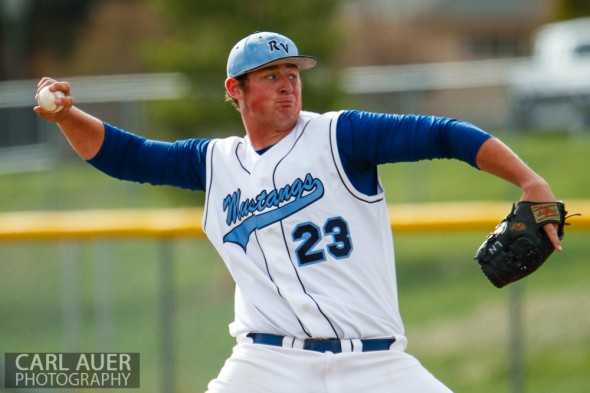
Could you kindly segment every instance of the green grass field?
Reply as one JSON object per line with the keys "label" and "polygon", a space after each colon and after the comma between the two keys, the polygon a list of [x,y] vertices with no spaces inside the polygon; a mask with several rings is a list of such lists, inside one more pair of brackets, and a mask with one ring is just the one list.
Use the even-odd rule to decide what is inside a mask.
{"label": "green grass field", "polygon": [[[560,392],[583,393],[590,391],[590,291],[588,286],[590,245],[587,232],[567,231],[563,253],[554,255],[544,267],[516,287],[497,290],[484,278],[472,257],[487,233],[395,235],[400,302],[409,341],[408,350],[456,392],[510,393],[510,299],[521,293],[522,338],[518,341],[522,351],[524,391],[538,393]],[[141,352],[141,392],[161,392],[160,285],[160,243],[137,239],[109,242],[98,240],[78,243],[29,242],[0,244],[0,352]],[[183,239],[173,243],[174,301],[173,311],[175,384],[177,392],[204,392],[207,382],[216,375],[234,345],[226,327],[232,319],[233,284],[218,256],[205,240]],[[203,196],[183,191],[171,192],[165,188],[129,184],[110,179],[81,164],[71,163],[44,172],[0,176],[2,211],[91,209],[129,207],[163,208],[201,204]],[[475,200],[504,200],[508,203],[520,197],[516,189],[458,162],[436,162],[384,166],[381,175],[390,203]],[[590,135],[531,135],[507,137],[506,141],[551,183],[559,199],[588,199],[590,194]],[[63,303],[74,300],[75,317],[64,315]]]}

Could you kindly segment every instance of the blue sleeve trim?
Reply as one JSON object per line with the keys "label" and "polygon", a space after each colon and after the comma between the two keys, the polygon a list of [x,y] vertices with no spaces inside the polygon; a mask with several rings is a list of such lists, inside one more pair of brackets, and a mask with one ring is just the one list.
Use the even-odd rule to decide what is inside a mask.
{"label": "blue sleeve trim", "polygon": [[377,165],[386,163],[409,162],[442,158],[461,160],[477,168],[476,157],[480,147],[488,139],[493,136],[468,122],[444,117],[411,115],[384,114],[356,111],[346,111],[339,116],[337,126],[337,141],[345,172],[353,184],[359,191],[373,195],[377,192]]}
{"label": "blue sleeve trim", "polygon": [[169,185],[192,190],[204,190],[206,178],[206,157],[207,147],[210,139],[190,139],[178,141],[173,143],[150,140],[133,134],[104,123],[105,129],[105,138],[100,150],[95,157],[88,161],[92,166],[113,177],[124,180],[155,185]]}

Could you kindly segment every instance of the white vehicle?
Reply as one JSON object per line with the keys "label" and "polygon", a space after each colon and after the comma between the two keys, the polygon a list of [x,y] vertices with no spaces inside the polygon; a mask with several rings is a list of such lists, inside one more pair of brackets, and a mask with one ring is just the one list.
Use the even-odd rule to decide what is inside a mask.
{"label": "white vehicle", "polygon": [[542,27],[535,36],[534,51],[531,62],[516,69],[511,75],[509,90],[515,124],[525,129],[537,129],[556,130],[560,129],[575,130],[590,127],[590,17],[548,24]]}

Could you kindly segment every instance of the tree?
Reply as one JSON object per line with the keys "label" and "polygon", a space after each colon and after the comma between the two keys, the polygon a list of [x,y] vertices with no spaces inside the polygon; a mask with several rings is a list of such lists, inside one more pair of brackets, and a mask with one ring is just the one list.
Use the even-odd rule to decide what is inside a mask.
{"label": "tree", "polygon": [[154,49],[150,50],[149,61],[155,70],[163,72],[184,72],[189,78],[194,94],[182,103],[160,103],[156,113],[168,126],[173,128],[177,136],[190,137],[202,132],[210,136],[212,131],[218,134],[243,134],[243,128],[234,109],[223,100],[227,56],[233,45],[240,39],[256,31],[275,31],[288,36],[296,42],[301,53],[313,55],[320,59],[320,64],[314,70],[306,71],[302,76],[304,80],[304,108],[315,111],[325,111],[333,108],[342,95],[338,88],[337,75],[331,68],[330,59],[341,46],[339,29],[333,17],[338,0],[299,0],[295,2],[281,2],[274,0],[227,0],[205,1],[183,0],[152,0],[151,4],[160,11],[170,32],[165,40],[156,44]]}
{"label": "tree", "polygon": [[62,64],[64,55],[69,53],[75,41],[77,34],[86,22],[90,11],[97,0],[0,0],[0,79],[18,79],[36,77],[35,70],[40,58],[47,57],[62,58]]}
{"label": "tree", "polygon": [[576,18],[581,17],[590,16],[590,2],[587,0],[554,0],[554,13],[555,19],[560,20],[564,20]]}

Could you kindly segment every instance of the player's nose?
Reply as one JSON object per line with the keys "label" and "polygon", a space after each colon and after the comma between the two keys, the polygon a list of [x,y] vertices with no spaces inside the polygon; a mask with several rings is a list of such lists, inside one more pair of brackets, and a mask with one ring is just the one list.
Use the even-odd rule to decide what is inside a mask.
{"label": "player's nose", "polygon": [[291,93],[294,89],[293,83],[294,83],[288,75],[282,75],[280,78],[279,90],[281,94],[286,94]]}

